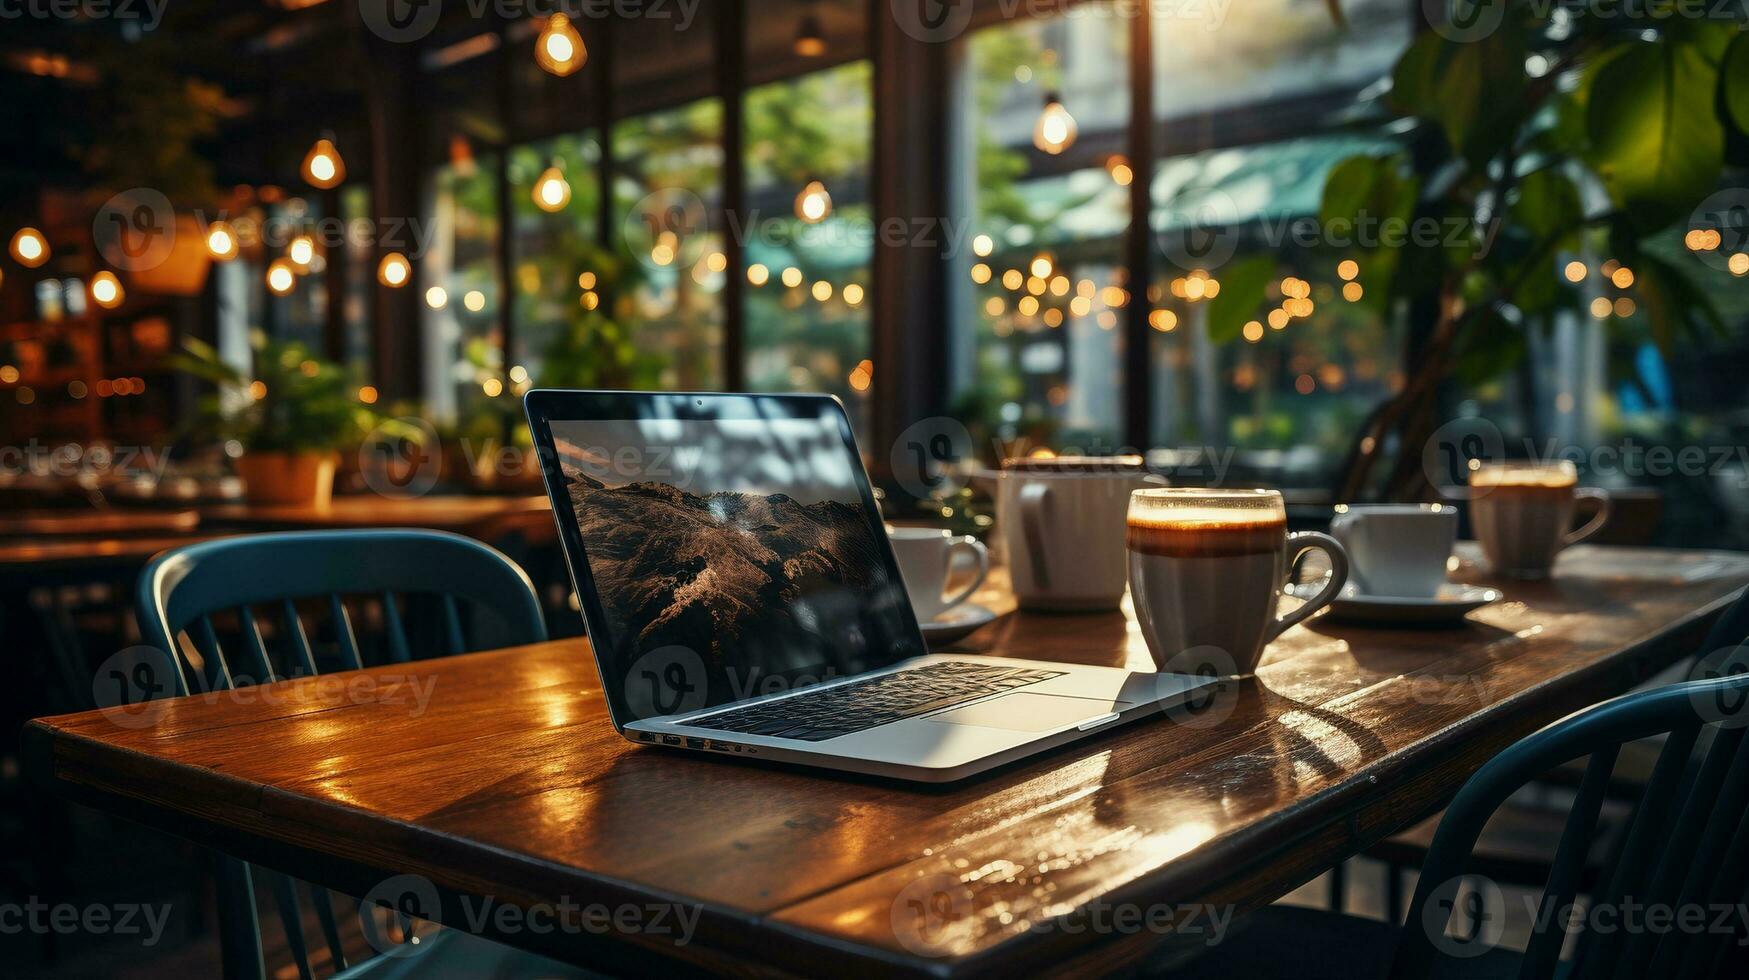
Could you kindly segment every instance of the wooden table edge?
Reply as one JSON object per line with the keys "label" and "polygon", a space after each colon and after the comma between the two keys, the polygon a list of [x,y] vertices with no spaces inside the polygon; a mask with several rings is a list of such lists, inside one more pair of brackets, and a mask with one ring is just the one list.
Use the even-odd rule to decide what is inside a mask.
{"label": "wooden table edge", "polygon": [[[1173,859],[1165,867],[1170,871],[1141,876],[1100,897],[1109,904],[1212,903],[1226,890],[1331,828],[1341,827],[1346,846],[1341,857],[1328,856],[1306,863],[1312,871],[1279,892],[1285,894],[1310,881],[1337,861],[1358,855],[1363,849],[1442,810],[1477,769],[1518,739],[1579,710],[1625,692],[1697,652],[1709,627],[1748,586],[1744,586],[1671,622],[1656,635],[1642,639],[1578,669],[1510,694],[1485,714],[1472,714],[1417,743],[1417,752],[1443,752],[1430,769],[1402,783],[1399,791],[1384,790],[1390,778],[1407,768],[1408,749],[1399,749],[1360,768],[1347,780],[1296,801],[1294,805]],[[1466,744],[1457,737],[1482,724],[1498,725],[1502,712],[1550,690],[1558,692],[1557,707],[1543,718],[1518,717],[1512,731],[1480,734]],[[1015,943],[1026,944],[1030,938],[1022,936],[951,962],[950,977],[994,975],[1003,969],[996,956],[1013,957]],[[1361,815],[1403,800],[1415,801],[1409,815],[1363,829]],[[1214,885],[1200,894],[1159,895],[1176,881],[1201,879]],[[1070,955],[1035,968],[1048,975],[1058,966],[1070,967],[1063,975],[1082,975]],[[1098,972],[1118,966],[1109,957],[1118,942],[1100,945]],[[1163,940],[1150,935],[1125,962],[1140,960]],[[1307,819],[1316,804],[1339,811],[1333,819]],[[1464,767],[1463,779],[1448,779],[1438,767],[1456,764]],[[1233,906],[1240,914],[1266,903]],[[1422,782],[1430,792],[1416,801]],[[1245,860],[1233,861],[1236,851]]]}
{"label": "wooden table edge", "polygon": [[[1350,779],[1305,798],[1292,807],[1174,859],[1163,872],[1145,875],[1101,897],[1111,903],[1208,900],[1330,829],[1341,825],[1346,857],[1440,809],[1463,783],[1431,773],[1395,794],[1376,790],[1406,765],[1407,749],[1399,749],[1357,770]],[[421,873],[451,895],[484,895],[442,865],[387,868],[296,843],[289,835],[268,836],[275,826],[293,826],[262,808],[273,788],[213,771],[210,778],[232,782],[252,795],[256,832],[250,835],[176,805],[176,800],[143,796],[118,783],[68,778],[58,763],[62,748],[75,747],[135,763],[144,775],[162,765],[155,757],[61,729],[53,716],[29,721],[23,732],[22,756],[27,775],[45,789],[187,838],[196,825],[230,854],[279,870],[321,868],[320,883],[358,896],[395,873]],[[999,972],[1019,947],[1052,956],[1040,968],[1080,973],[1087,951],[1020,935],[972,955],[935,960],[865,945],[782,920],[783,911],[819,896],[815,894],[762,914],[750,914],[705,901],[669,895],[648,887],[473,841],[468,846],[495,851],[533,878],[557,874],[602,889],[608,900],[675,903],[699,908],[719,939],[737,930],[745,938],[700,952],[699,947],[631,942],[670,965],[677,960],[740,973],[769,973],[771,952],[759,939],[782,935],[811,971],[824,963],[851,975],[898,970],[920,976],[955,977]],[[1513,693],[1484,714],[1473,714],[1423,740],[1419,751],[1445,751],[1438,764],[1461,763],[1469,773],[1506,744],[1569,713],[1626,690],[1697,650],[1702,634],[1739,592],[1741,588],[1679,617],[1658,632],[1566,674]],[[1559,708],[1513,719],[1512,731],[1479,737],[1461,751],[1451,751],[1457,736],[1483,724],[1498,725],[1502,711],[1553,688]],[[454,841],[407,821],[370,817],[439,856]],[[1110,969],[1116,946],[1125,946],[1124,961],[1141,960],[1161,939],[1150,935],[1146,940],[1099,943],[1100,969]],[[575,962],[574,936],[555,943],[528,942],[528,933],[500,940]],[[1407,798],[1416,809],[1364,833],[1359,816]],[[1214,885],[1203,894],[1160,897],[1178,882],[1201,874]],[[1334,819],[1308,817],[1314,802],[1326,805],[1331,798],[1343,800]],[[319,800],[317,806],[355,819],[367,811]],[[898,861],[842,882],[840,888],[905,865]],[[1231,852],[1257,846],[1257,853],[1235,862]],[[1304,880],[1314,877],[1325,864],[1315,866]],[[734,959],[717,959],[718,950]]]}
{"label": "wooden table edge", "polygon": [[[141,779],[150,779],[155,768],[170,771],[180,767],[161,763],[156,757],[57,728],[52,717],[28,721],[22,732],[21,757],[27,777],[40,787],[68,799],[216,849],[223,853],[357,897],[394,875],[420,874],[436,885],[445,908],[443,923],[465,923],[458,902],[462,896],[529,905],[529,895],[508,895],[469,884],[455,866],[438,860],[456,845],[452,838],[407,821],[383,817],[330,801],[314,801],[314,807],[356,821],[361,815],[407,840],[407,852],[422,851],[428,860],[392,863],[299,844],[285,831],[303,824],[267,813],[262,803],[279,790],[210,769],[205,777],[235,786],[253,801],[248,814],[253,832],[177,805],[174,798],[145,796],[118,782],[68,776],[59,763],[63,750],[74,748],[137,765]],[[687,945],[657,941],[640,935],[581,939],[572,935],[542,937],[525,929],[507,935],[489,927],[477,935],[591,969],[610,961],[630,969],[693,967],[699,975],[808,976],[815,958],[824,955],[857,964],[849,975],[891,976],[895,970],[931,977],[946,977],[944,969],[915,969],[916,964],[849,943],[830,935],[777,924],[766,915],[746,913],[705,900],[670,893],[478,841],[468,841],[467,848],[490,851],[525,873],[524,886],[544,876],[567,881],[560,894],[581,879],[599,892],[565,897],[591,903],[683,906],[700,910],[697,936]],[[775,932],[793,941],[794,971],[773,969],[768,939]],[[627,946],[640,950],[642,955],[625,956]],[[706,935],[717,941],[708,945],[696,941]]]}

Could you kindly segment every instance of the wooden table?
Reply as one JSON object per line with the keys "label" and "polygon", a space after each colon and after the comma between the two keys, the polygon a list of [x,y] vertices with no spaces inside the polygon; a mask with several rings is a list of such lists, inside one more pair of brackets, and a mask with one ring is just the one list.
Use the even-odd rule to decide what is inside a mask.
{"label": "wooden table", "polygon": [[[652,958],[713,970],[816,975],[1073,973],[1112,970],[1159,949],[1159,932],[1065,928],[1115,906],[1144,911],[1200,903],[1239,912],[1273,900],[1365,846],[1439,808],[1480,763],[1517,737],[1585,705],[1621,692],[1692,651],[1715,615],[1749,579],[1749,555],[1583,547],[1566,554],[1553,582],[1505,585],[1509,596],[1462,630],[1407,632],[1311,623],[1271,647],[1257,678],[1189,724],[1150,719],[959,785],[926,788],[630,746],[610,730],[593,662],[581,640],[372,670],[434,683],[428,708],[386,683],[339,706],[308,679],[277,686],[271,704],[207,697],[165,703],[153,729],[122,727],[95,713],[40,720],[27,729],[29,771],[69,795],[358,895],[394,874],[422,874],[440,889],[443,921],[455,925],[481,895],[522,908],[566,900],[635,909],[671,902],[702,915],[689,943],[639,932],[576,937],[484,928],[498,938],[610,970]],[[1148,657],[1128,613],[1086,616],[1013,615],[971,638],[966,648],[1105,664],[1145,665]],[[1467,561],[1457,577],[1480,578]]]}
{"label": "wooden table", "polygon": [[37,584],[34,578],[53,572],[68,572],[129,565],[142,566],[150,559],[163,551],[212,539],[221,535],[184,534],[173,536],[162,536],[8,542],[0,542],[0,581],[9,575],[15,575],[28,584]]}
{"label": "wooden table", "polygon": [[412,527],[437,529],[469,534],[500,521],[543,517],[550,524],[550,506],[546,496],[462,496],[442,495],[391,497],[374,494],[336,496],[326,508],[307,505],[233,504],[203,507],[202,515],[207,524],[256,530],[275,529],[352,529],[382,527]]}
{"label": "wooden table", "polygon": [[195,511],[66,510],[62,511],[43,510],[19,512],[0,516],[0,539],[7,538],[37,539],[51,537],[105,537],[184,534],[193,532],[200,524],[200,515]]}

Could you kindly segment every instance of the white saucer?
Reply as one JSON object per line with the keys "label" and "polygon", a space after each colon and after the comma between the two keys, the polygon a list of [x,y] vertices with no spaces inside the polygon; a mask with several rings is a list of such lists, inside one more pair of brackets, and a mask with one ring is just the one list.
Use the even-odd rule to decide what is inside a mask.
{"label": "white saucer", "polygon": [[931,645],[949,643],[965,637],[998,618],[996,613],[976,603],[966,602],[940,614],[936,619],[919,623],[926,641]]}
{"label": "white saucer", "polygon": [[[1500,600],[1503,595],[1498,589],[1458,584],[1444,584],[1436,595],[1428,597],[1399,597],[1364,595],[1350,582],[1332,603],[1325,615],[1333,621],[1387,625],[1459,625],[1470,612]],[[1308,599],[1316,589],[1299,585],[1292,593],[1299,597]]]}

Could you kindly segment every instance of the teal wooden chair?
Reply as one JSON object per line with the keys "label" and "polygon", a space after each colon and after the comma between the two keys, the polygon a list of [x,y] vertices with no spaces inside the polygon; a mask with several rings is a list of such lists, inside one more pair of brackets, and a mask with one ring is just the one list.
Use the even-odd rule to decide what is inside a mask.
{"label": "teal wooden chair", "polygon": [[[161,554],[143,570],[137,589],[137,613],[144,640],[169,656],[176,669],[167,693],[179,695],[232,688],[319,673],[324,665],[357,670],[372,661],[397,662],[542,641],[547,637],[537,596],[525,572],[501,553],[472,539],[435,531],[385,530],[264,534],[205,542]],[[576,975],[570,968],[451,932],[416,957],[370,960],[349,966],[330,897],[324,889],[309,886],[310,902],[333,964],[348,976],[369,974],[378,966],[405,977],[442,962],[441,973],[461,975]],[[251,865],[220,855],[216,872],[225,977],[263,977],[265,970]],[[256,867],[272,893],[300,979],[313,976],[296,880]],[[435,635],[429,645],[407,630],[401,603],[424,602]],[[382,626],[378,654],[369,658],[354,625],[358,608],[365,606]]]}
{"label": "teal wooden chair", "polygon": [[[1171,974],[1174,978],[1289,977],[1307,980],[1322,977],[1741,977],[1747,975],[1742,924],[1733,917],[1730,930],[1575,929],[1575,956],[1562,960],[1570,923],[1561,912],[1573,905],[1618,750],[1624,744],[1664,734],[1666,745],[1588,905],[1618,910],[1634,905],[1677,909],[1737,906],[1749,897],[1749,678],[1740,659],[1727,659],[1716,676],[1637,693],[1603,703],[1526,737],[1483,766],[1461,789],[1439,825],[1403,926],[1319,910],[1272,906],[1255,913],[1248,929]],[[1512,794],[1554,767],[1581,757],[1590,760],[1553,853],[1527,947],[1522,953],[1491,945],[1485,924],[1470,922],[1470,935],[1452,935],[1453,917],[1477,883],[1465,877],[1471,853],[1487,821]]]}

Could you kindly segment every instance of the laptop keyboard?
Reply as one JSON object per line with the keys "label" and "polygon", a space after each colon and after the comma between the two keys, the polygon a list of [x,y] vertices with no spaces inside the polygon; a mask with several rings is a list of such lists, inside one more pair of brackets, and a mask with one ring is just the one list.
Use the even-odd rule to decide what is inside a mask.
{"label": "laptop keyboard", "polygon": [[819,742],[959,705],[993,694],[1002,693],[1064,675],[1062,671],[1006,667],[947,660],[744,708],[733,709],[685,722],[689,727]]}

